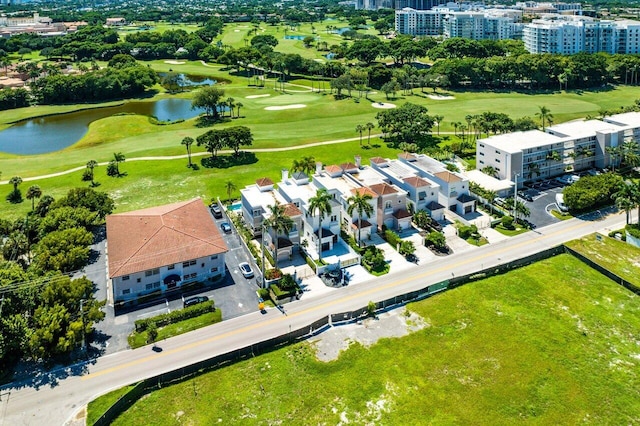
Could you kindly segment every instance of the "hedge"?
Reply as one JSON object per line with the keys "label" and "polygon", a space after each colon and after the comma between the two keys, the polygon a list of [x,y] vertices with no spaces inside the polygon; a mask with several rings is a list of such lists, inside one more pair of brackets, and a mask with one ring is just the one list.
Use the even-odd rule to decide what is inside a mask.
{"label": "hedge", "polygon": [[157,328],[163,326],[199,316],[208,312],[215,311],[214,301],[211,300],[206,302],[183,309],[173,311],[169,313],[135,321],[135,332],[142,332],[148,329],[151,324],[155,324]]}

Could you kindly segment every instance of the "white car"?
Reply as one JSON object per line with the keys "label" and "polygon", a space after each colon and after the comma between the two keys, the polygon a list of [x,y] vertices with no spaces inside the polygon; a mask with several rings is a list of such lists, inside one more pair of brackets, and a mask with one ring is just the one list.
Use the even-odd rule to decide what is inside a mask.
{"label": "white car", "polygon": [[245,278],[251,278],[255,275],[250,265],[246,262],[243,262],[239,264],[239,268]]}
{"label": "white car", "polygon": [[561,212],[568,212],[569,210],[565,203],[564,202],[564,198],[562,193],[557,193],[555,197],[556,199],[556,203],[558,207]]}

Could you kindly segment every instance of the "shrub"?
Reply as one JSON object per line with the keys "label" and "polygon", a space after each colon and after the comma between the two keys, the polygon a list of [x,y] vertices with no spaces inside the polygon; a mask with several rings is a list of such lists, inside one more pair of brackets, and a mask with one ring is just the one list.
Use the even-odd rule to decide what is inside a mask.
{"label": "shrub", "polygon": [[265,273],[265,278],[268,280],[274,280],[282,277],[283,275],[281,270],[274,268],[270,269],[268,269]]}
{"label": "shrub", "polygon": [[474,236],[478,234],[478,230],[476,225],[471,225],[469,226],[459,226],[458,229],[458,236],[463,239],[466,240],[473,236]]}
{"label": "shrub", "polygon": [[503,216],[501,220],[502,224],[503,227],[507,229],[513,229],[513,224],[514,220],[513,217],[509,216]]}
{"label": "shrub", "polygon": [[564,202],[570,210],[580,211],[590,209],[611,203],[612,196],[618,189],[622,181],[621,177],[612,173],[606,173],[594,176],[585,176],[573,184],[565,188],[563,192],[564,196]]}
{"label": "shrub", "polygon": [[152,343],[156,340],[158,335],[158,331],[157,327],[155,323],[151,323],[147,328],[147,343]]}
{"label": "shrub", "polygon": [[432,245],[435,247],[439,249],[444,248],[446,245],[446,238],[442,233],[435,231],[431,231],[425,238],[425,244],[428,245]]}
{"label": "shrub", "polygon": [[625,229],[632,237],[640,239],[640,225],[636,224],[629,224],[625,226]]}
{"label": "shrub", "polygon": [[391,230],[385,230],[384,235],[384,239],[395,249],[400,242],[401,240],[398,234],[395,232]]}
{"label": "shrub", "polygon": [[406,256],[414,254],[416,249],[415,248],[414,243],[411,241],[401,241],[400,246],[399,252],[401,255]]}
{"label": "shrub", "polygon": [[285,274],[280,281],[278,285],[282,289],[287,291],[292,290],[297,290],[298,286],[292,275],[288,274]]}
{"label": "shrub", "polygon": [[372,301],[369,301],[367,305],[367,312],[369,316],[373,316],[375,315],[376,307],[376,303]]}
{"label": "shrub", "polygon": [[135,321],[135,328],[136,332],[142,332],[149,329],[149,327],[159,327],[196,317],[208,312],[215,311],[214,301],[210,301],[199,304],[183,309],[173,311],[169,313]]}
{"label": "shrub", "polygon": [[362,258],[362,262],[364,267],[370,272],[380,272],[384,270],[386,266],[386,261],[384,257],[384,252],[380,249],[374,246],[368,246]]}

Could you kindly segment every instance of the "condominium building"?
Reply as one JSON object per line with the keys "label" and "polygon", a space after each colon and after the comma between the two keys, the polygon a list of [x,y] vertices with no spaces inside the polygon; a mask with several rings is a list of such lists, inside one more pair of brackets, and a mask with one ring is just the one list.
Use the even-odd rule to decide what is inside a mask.
{"label": "condominium building", "polygon": [[417,10],[429,10],[436,6],[447,3],[447,0],[395,0],[395,9],[400,10],[405,8],[409,8]]}
{"label": "condominium building", "polygon": [[442,22],[445,14],[440,11],[432,10],[418,10],[410,8],[395,11],[395,29],[397,33],[418,36],[432,36],[441,35],[443,30],[443,26]]}
{"label": "condominium building", "polygon": [[586,170],[594,167],[603,168],[610,166],[612,159],[607,150],[608,147],[617,147],[629,140],[640,141],[640,112],[613,115],[602,120],[575,121],[548,127],[546,131],[534,130],[497,135],[478,140],[476,146],[477,159],[476,163],[479,170],[489,166],[493,169],[499,179],[517,180],[519,186],[527,182],[557,176],[567,172]]}

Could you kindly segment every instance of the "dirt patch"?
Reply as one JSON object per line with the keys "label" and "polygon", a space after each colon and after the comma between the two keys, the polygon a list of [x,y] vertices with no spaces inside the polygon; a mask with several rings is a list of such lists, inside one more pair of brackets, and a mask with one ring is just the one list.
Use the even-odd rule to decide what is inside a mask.
{"label": "dirt patch", "polygon": [[400,337],[429,326],[423,318],[405,308],[394,310],[382,313],[375,318],[370,318],[350,324],[335,326],[320,334],[313,342],[316,347],[316,355],[319,360],[326,362],[338,359],[340,352],[347,349],[352,342],[357,342],[366,347],[373,345],[381,338]]}
{"label": "dirt patch", "polygon": [[291,105],[275,106],[271,106],[263,108],[266,110],[280,110],[295,109],[304,108],[307,106],[304,104],[292,104]]}

